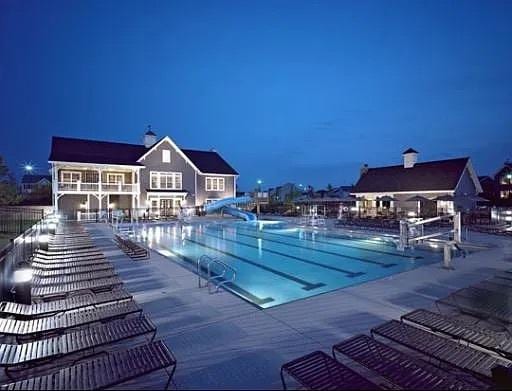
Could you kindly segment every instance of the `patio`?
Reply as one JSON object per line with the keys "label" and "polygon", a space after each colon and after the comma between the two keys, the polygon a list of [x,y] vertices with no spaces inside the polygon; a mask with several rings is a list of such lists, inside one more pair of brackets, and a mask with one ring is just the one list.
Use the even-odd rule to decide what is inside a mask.
{"label": "patio", "polygon": [[[435,300],[455,290],[490,276],[498,270],[510,268],[512,257],[512,243],[509,239],[474,233],[471,237],[473,241],[491,243],[496,247],[455,261],[456,270],[448,271],[435,264],[361,285],[329,293],[262,311],[226,292],[211,295],[197,287],[197,276],[153,251],[149,262],[132,262],[112,243],[112,231],[103,224],[93,224],[88,228],[95,242],[115,266],[126,287],[154,321],[158,329],[158,337],[164,340],[177,356],[178,364],[174,380],[178,389],[281,389],[279,371],[281,364],[314,350],[328,351],[332,345],[357,333],[367,333],[370,328],[417,308],[431,308]],[[161,386],[161,376],[157,373],[116,387],[121,388],[137,387],[155,389]]]}

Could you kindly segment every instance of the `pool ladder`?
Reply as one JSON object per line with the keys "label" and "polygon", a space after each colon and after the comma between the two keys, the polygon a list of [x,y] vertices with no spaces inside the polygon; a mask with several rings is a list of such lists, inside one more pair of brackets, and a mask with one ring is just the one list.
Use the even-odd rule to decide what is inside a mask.
{"label": "pool ladder", "polygon": [[[224,285],[228,283],[233,282],[236,278],[236,269],[235,269],[224,262],[217,258],[209,256],[205,254],[198,258],[197,262],[198,288],[207,287],[210,294],[215,293]],[[215,275],[212,275],[212,266],[216,266],[215,265],[221,269],[221,272]],[[202,266],[206,268],[206,278],[202,276]],[[206,280],[206,284],[202,286],[201,282],[202,278]],[[215,288],[213,292],[211,288],[212,284]],[[231,278],[225,278],[230,274]]]}

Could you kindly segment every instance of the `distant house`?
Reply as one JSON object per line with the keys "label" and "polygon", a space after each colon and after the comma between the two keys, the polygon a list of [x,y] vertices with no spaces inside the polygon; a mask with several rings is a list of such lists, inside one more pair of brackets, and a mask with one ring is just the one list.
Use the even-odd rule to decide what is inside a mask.
{"label": "distant house", "polygon": [[512,205],[512,162],[506,161],[500,169],[492,176],[481,176],[479,179],[483,189],[482,197],[483,197],[491,201],[492,205],[496,206],[511,207]]}
{"label": "distant house", "polygon": [[238,173],[215,150],[205,151],[179,148],[169,136],[158,139],[153,131],[149,130],[145,133],[143,144],[135,144],[57,137],[53,137],[49,162],[52,167],[53,201],[55,209],[71,216],[77,211],[87,212],[96,211],[100,212],[113,209],[130,210],[137,210],[141,213],[175,215],[182,206],[192,207],[200,206],[206,203],[235,195]]}
{"label": "distant house", "polygon": [[269,197],[272,202],[289,202],[293,200],[296,196],[301,194],[302,190],[297,186],[293,183],[286,183],[276,187],[269,190]]}
{"label": "distant house", "polygon": [[452,213],[456,210],[464,210],[471,209],[476,205],[477,195],[482,192],[482,188],[469,157],[425,162],[418,162],[418,152],[410,148],[403,152],[403,164],[392,166],[371,168],[365,165],[362,170],[361,175],[352,192],[357,198],[357,207],[366,215],[376,215],[385,210],[393,210],[399,214],[430,216],[445,213]]}
{"label": "distant house", "polygon": [[506,161],[500,170],[495,174],[494,179],[496,186],[496,193],[497,203],[501,206],[512,206],[512,162]]}
{"label": "distant house", "polygon": [[47,188],[51,187],[52,181],[51,175],[27,174],[22,176],[20,188],[22,194],[24,195],[32,193],[36,188]]}

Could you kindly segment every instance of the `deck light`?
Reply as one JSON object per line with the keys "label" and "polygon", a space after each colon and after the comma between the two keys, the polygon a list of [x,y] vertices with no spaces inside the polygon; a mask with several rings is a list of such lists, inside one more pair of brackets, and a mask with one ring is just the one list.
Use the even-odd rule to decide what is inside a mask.
{"label": "deck light", "polygon": [[24,283],[31,281],[32,277],[32,269],[28,268],[25,268],[14,271],[13,276],[13,281],[15,284],[19,284]]}

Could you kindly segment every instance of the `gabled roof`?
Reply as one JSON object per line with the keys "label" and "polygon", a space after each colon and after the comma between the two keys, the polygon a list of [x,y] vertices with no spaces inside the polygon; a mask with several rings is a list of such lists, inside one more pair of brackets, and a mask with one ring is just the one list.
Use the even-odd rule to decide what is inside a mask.
{"label": "gabled roof", "polygon": [[[158,145],[160,142],[168,139],[168,137],[163,138],[149,149],[142,145],[71,138],[59,137],[52,137],[51,151],[49,161],[101,164],[127,165],[134,166],[144,166],[143,162],[138,161],[145,155]],[[201,151],[176,148],[181,151],[200,172],[205,173],[232,175],[239,175],[217,152],[211,151]]]}
{"label": "gabled roof", "polygon": [[454,191],[468,163],[469,159],[468,157],[419,163],[410,168],[406,168],[402,165],[374,168],[369,168],[367,173],[362,175],[352,191],[354,193],[394,192],[435,191]]}
{"label": "gabled roof", "polygon": [[181,149],[184,154],[191,160],[202,173],[210,173],[232,175],[238,175],[238,172],[233,169],[216,151],[205,151],[186,149]]}
{"label": "gabled roof", "polygon": [[409,148],[403,152],[403,154],[414,153],[418,153],[418,151],[417,151],[412,148]]}
{"label": "gabled roof", "polygon": [[84,163],[142,166],[137,160],[147,150],[145,146],[141,145],[113,142],[60,137],[52,137],[51,154],[50,152],[49,161],[73,162]]}
{"label": "gabled roof", "polygon": [[37,183],[42,180],[46,180],[50,182],[52,181],[52,179],[50,175],[35,174],[24,174],[22,178],[21,183],[26,183],[30,184]]}

